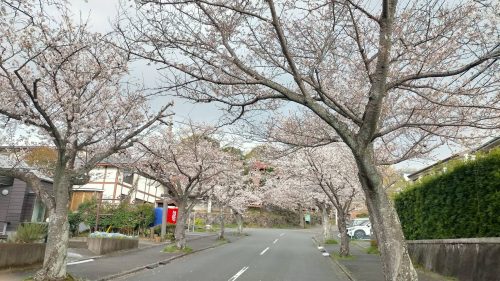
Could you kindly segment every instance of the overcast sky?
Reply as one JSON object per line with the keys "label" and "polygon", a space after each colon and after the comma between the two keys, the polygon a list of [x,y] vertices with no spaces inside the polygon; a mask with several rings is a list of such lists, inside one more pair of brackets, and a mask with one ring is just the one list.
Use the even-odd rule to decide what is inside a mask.
{"label": "overcast sky", "polygon": [[[70,2],[75,21],[84,20],[88,19],[90,30],[105,34],[112,31],[111,23],[116,17],[120,0],[72,0]],[[216,123],[222,114],[214,104],[194,104],[186,100],[181,99],[173,99],[170,97],[162,97],[154,100],[153,108],[159,109],[163,105],[172,100],[174,100],[174,109],[175,115],[174,120],[180,122],[186,122],[189,118],[195,122]],[[136,79],[142,80],[147,87],[155,87],[159,85],[159,77],[154,67],[148,66],[146,62],[135,62],[130,65],[131,75]]]}
{"label": "overcast sky", "polygon": [[[106,33],[112,30],[110,22],[116,17],[120,0],[71,0],[72,10],[76,20],[78,21],[80,17],[89,21],[91,30],[99,32]],[[179,99],[174,99],[175,104],[174,109],[175,115],[174,120],[177,122],[186,122],[189,118],[195,122],[202,122],[215,124],[222,115],[222,114],[214,104],[193,104],[185,100]],[[136,78],[142,79],[146,86],[153,87],[158,86],[158,75],[154,68],[148,66],[143,62],[134,62],[131,67],[131,74]],[[396,166],[404,169],[411,168],[416,169],[427,165],[433,162],[433,160],[418,160],[414,161],[407,161]],[[443,147],[435,152],[435,159],[442,159],[450,155],[455,148]],[[170,97],[162,97],[154,101],[154,106],[159,107],[173,99]],[[240,139],[238,144],[247,150],[255,145],[255,143],[250,143],[244,144],[245,140]]]}

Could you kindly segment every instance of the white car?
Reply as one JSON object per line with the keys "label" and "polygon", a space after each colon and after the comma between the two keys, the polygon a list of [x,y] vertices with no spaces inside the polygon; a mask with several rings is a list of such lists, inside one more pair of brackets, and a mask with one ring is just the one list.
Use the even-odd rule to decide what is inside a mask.
{"label": "white car", "polygon": [[361,239],[366,238],[372,235],[372,231],[371,224],[369,220],[370,219],[357,219],[352,222],[351,226],[347,228],[347,234],[352,238],[357,239]]}

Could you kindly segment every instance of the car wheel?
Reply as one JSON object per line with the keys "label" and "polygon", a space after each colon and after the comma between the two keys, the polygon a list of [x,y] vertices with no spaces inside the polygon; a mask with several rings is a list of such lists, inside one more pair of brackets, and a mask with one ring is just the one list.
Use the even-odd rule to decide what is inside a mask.
{"label": "car wheel", "polygon": [[364,238],[365,234],[366,233],[362,230],[359,230],[355,231],[355,232],[353,236],[356,239],[360,239]]}

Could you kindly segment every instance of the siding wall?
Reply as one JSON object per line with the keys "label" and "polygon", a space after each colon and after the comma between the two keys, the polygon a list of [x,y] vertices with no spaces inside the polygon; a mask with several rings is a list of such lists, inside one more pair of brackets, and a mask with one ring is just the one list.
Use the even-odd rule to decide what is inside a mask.
{"label": "siding wall", "polygon": [[[20,222],[31,221],[36,195],[33,193],[26,183],[18,179],[15,179],[12,186],[8,187],[1,187],[0,189],[8,189],[10,193],[6,196],[0,195],[0,221],[6,221],[10,223],[6,231],[15,231]],[[52,183],[42,182],[43,187],[51,193]],[[3,223],[0,223],[0,229],[3,229]]]}
{"label": "siding wall", "polygon": [[10,223],[7,229],[8,231],[12,231],[16,229],[18,225],[21,220],[21,214],[25,196],[27,192],[27,187],[26,183],[20,180],[16,179],[11,187],[8,187],[10,193],[6,196],[1,196],[6,198],[5,202],[2,202],[1,207],[2,209],[6,208],[6,211],[3,212],[3,216],[0,217],[0,220],[6,221],[10,222]]}

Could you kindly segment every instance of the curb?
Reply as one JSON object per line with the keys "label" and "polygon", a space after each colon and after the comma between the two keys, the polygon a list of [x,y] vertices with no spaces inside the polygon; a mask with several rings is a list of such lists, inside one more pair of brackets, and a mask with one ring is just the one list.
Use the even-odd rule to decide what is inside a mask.
{"label": "curb", "polygon": [[[76,262],[84,260],[93,259],[95,260],[120,254],[124,254],[131,253],[151,248],[159,246],[162,246],[171,244],[174,242],[160,242],[162,243],[150,245],[140,248],[131,249],[113,252],[108,254],[88,257],[72,261],[72,262]],[[204,236],[195,237],[192,239],[187,240],[187,242],[192,241],[198,240],[203,238],[210,237],[216,235],[215,233],[214,235],[210,235]]]}
{"label": "curb", "polygon": [[[357,280],[353,277],[351,272],[344,266],[334,257],[331,257],[330,259],[334,264],[338,266],[347,277],[350,281],[355,281]],[[320,245],[320,244],[316,238],[316,237],[313,236],[312,239],[314,244],[316,245]]]}
{"label": "curb", "polygon": [[[193,252],[188,253],[184,253],[171,257],[170,258],[153,263],[146,265],[138,267],[125,271],[119,273],[113,274],[94,280],[92,281],[105,281],[110,280],[127,275],[146,269],[152,269],[158,267],[158,266],[167,264],[174,260],[181,258],[188,255],[196,253],[213,248],[215,248],[219,246],[226,245],[224,244],[215,244],[217,245],[213,245],[196,250],[191,251]],[[198,238],[190,240],[191,241],[213,236],[215,236],[216,235],[212,235],[208,236],[205,236]]]}

